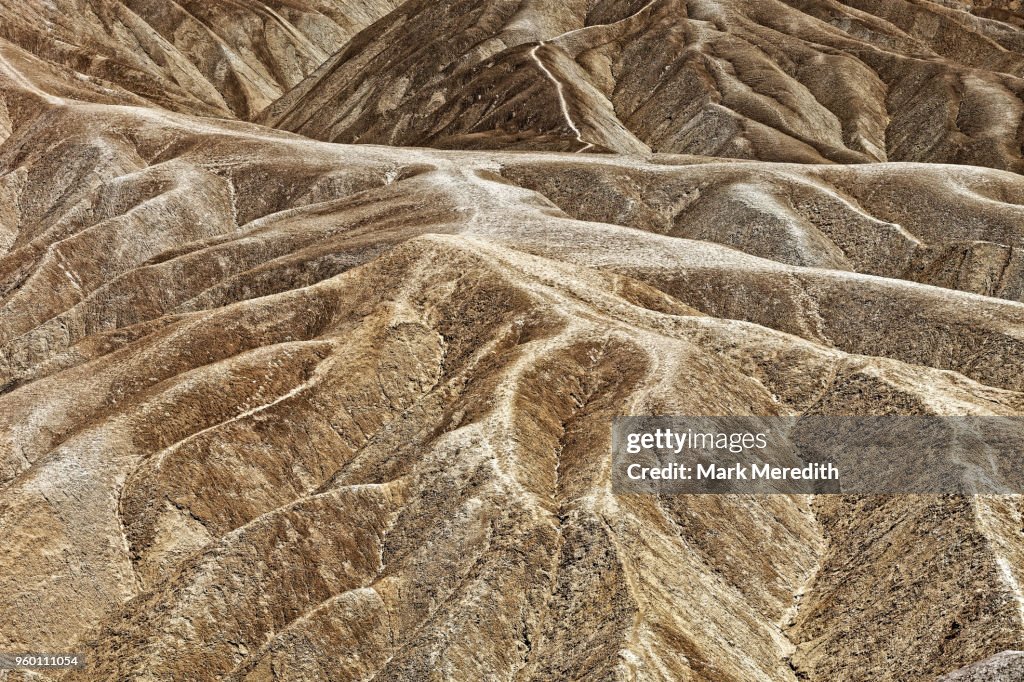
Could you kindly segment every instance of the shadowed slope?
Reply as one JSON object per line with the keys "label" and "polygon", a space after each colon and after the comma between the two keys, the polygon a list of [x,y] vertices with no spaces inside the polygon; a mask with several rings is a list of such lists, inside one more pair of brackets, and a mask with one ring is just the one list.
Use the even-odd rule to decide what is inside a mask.
{"label": "shadowed slope", "polygon": [[315,70],[325,60],[357,32],[396,7],[395,0],[198,0],[5,0],[0,3],[0,37],[33,52],[36,56],[106,85],[113,85],[164,108],[206,115],[249,118]]}

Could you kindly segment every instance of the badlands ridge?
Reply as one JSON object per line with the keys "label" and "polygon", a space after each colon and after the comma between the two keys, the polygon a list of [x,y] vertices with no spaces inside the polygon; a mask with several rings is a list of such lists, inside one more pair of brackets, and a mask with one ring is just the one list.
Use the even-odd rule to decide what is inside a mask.
{"label": "badlands ridge", "polygon": [[0,680],[376,680],[645,680],[723,682],[1014,680],[1024,642],[1024,511],[1019,498],[613,496],[610,487],[610,420],[619,414],[904,414],[1024,416],[1024,22],[1016,0],[969,3],[920,0],[566,0],[363,0],[0,0],[0,533],[0,651],[84,652],[82,670],[0,672]]}

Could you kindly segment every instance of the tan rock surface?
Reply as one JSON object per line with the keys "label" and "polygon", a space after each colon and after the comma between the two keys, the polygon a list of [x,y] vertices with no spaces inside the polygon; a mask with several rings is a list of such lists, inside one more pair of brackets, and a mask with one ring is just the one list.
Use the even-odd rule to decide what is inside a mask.
{"label": "tan rock surface", "polygon": [[659,152],[690,153],[779,161],[814,162],[916,161],[964,163],[1021,171],[1024,43],[1019,30],[1004,22],[980,19],[964,10],[909,0],[763,0],[615,2],[575,0],[553,9],[543,3],[414,0],[353,41],[320,70],[262,114],[259,121],[329,141],[440,146],[579,150],[595,148],[627,153]]}
{"label": "tan rock surface", "polygon": [[169,109],[207,115],[249,118],[311,73],[352,36],[396,7],[397,0],[206,0],[3,0],[0,4],[0,49],[7,41],[108,87],[114,86]]}
{"label": "tan rock surface", "polygon": [[[356,38],[282,103],[315,117],[342,100],[356,112],[344,126],[393,132],[392,146],[330,144],[254,124],[174,113],[156,105],[196,112],[201,92],[227,93],[205,77],[159,101],[145,90],[82,78],[49,47],[0,44],[0,528],[0,650],[86,651],[88,667],[63,674],[0,673],[6,680],[403,680],[928,681],[1020,646],[1024,633],[1024,546],[1020,498],[666,497],[611,494],[609,421],[621,414],[964,414],[1021,416],[1024,411],[1024,180],[1017,169],[1020,143],[995,134],[982,104],[963,116],[978,127],[934,154],[894,154],[890,136],[902,115],[915,130],[923,122],[898,95],[885,96],[884,157],[916,162],[843,165],[829,161],[870,160],[843,125],[871,117],[837,105],[835,121],[801,97],[774,113],[815,143],[784,141],[781,122],[761,139],[789,163],[664,154],[646,150],[730,152],[656,142],[651,129],[631,125],[593,76],[605,62],[624,101],[646,87],[639,66],[657,68],[670,34],[696,30],[717,50],[766,32],[767,8],[754,20],[726,2],[651,6],[452,3],[423,6],[412,0]],[[1018,30],[931,3],[893,2],[888,10],[830,3],[836,26],[826,30],[807,7],[764,5],[781,17],[806,16],[777,44],[802,54],[811,33],[857,53],[992,82],[1016,83]],[[465,126],[467,110],[454,107],[443,134],[417,112],[436,84],[481,80],[531,114],[501,135]],[[411,24],[450,21],[449,44],[400,39]],[[572,112],[591,98],[581,143],[565,118],[559,94]],[[329,88],[365,74],[355,100]],[[33,13],[9,5],[0,14],[28,25]],[[631,154],[573,154],[586,143]],[[878,85],[873,74],[849,71],[850,83]],[[92,3],[67,8],[89,26]],[[215,114],[241,115],[243,97]],[[700,101],[665,86],[672,102]],[[601,49],[585,41],[622,32]],[[473,150],[401,148],[425,143]],[[239,1],[235,13],[267,11]]]}
{"label": "tan rock surface", "polygon": [[1016,651],[1007,651],[968,667],[941,677],[939,682],[1011,682],[1024,676],[1024,652]]}

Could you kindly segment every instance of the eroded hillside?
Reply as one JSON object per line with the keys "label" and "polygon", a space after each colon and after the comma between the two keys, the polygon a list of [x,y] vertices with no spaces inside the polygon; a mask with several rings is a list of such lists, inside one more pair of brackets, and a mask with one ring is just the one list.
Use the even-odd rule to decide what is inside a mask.
{"label": "eroded hillside", "polygon": [[821,162],[919,161],[964,163],[1020,171],[1024,40],[1017,28],[934,3],[910,1],[658,0],[642,2],[576,0],[562,4],[465,0],[448,3],[415,0],[357,38],[306,81],[268,109],[258,120],[319,139],[341,142],[465,147],[689,153],[774,161]]}
{"label": "eroded hillside", "polygon": [[205,115],[250,118],[310,74],[360,30],[389,12],[399,3],[395,0],[230,0],[5,0],[0,3],[0,37],[54,64],[67,68],[72,78],[85,79],[120,90],[126,100],[131,95],[172,110]]}
{"label": "eroded hillside", "polygon": [[[57,56],[54,44],[0,43],[0,524],[0,651],[83,651],[88,666],[64,673],[0,673],[0,680],[479,680],[922,681],[1012,670],[1024,635],[1020,498],[612,495],[609,422],[620,414],[958,414],[1024,416],[1024,186],[1016,137],[1019,29],[934,3],[566,3],[412,2],[361,32],[270,111],[281,125],[317,137],[394,146],[334,144],[231,119],[254,105],[207,76],[166,99],[106,79],[101,55],[88,69]],[[272,6],[304,35],[347,39],[343,21],[322,35],[298,17],[386,7],[324,2]],[[65,6],[67,26],[82,26],[132,2]],[[256,27],[229,40],[232,53],[274,41],[278,28]],[[241,27],[271,7],[240,1],[220,26]],[[36,21],[29,4],[0,7],[5,32]],[[658,96],[703,132],[654,122]],[[808,69],[820,68],[835,101],[810,93]],[[935,142],[929,152],[895,143],[899,129]],[[958,130],[925,127],[956,104]],[[971,86],[932,100],[932,89],[963,77]],[[693,79],[695,64],[726,74],[721,81]]]}

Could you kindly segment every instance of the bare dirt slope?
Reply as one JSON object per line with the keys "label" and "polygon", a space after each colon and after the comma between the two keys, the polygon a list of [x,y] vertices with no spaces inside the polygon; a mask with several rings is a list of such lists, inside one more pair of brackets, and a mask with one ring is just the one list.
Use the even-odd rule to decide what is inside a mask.
{"label": "bare dirt slope", "polygon": [[[925,679],[1012,647],[1022,634],[1017,578],[1016,501],[892,500],[881,504],[780,498],[702,499],[615,498],[609,492],[606,424],[616,413],[1019,413],[1024,406],[1024,305],[823,263],[808,267],[794,254],[752,254],[672,231],[699,218],[660,197],[684,197],[694,174],[741,198],[735,182],[758,167],[674,158],[666,165],[612,159],[334,147],[237,124],[203,124],[141,108],[75,104],[58,108],[5,146],[5,209],[13,238],[2,261],[2,523],[11,549],[2,568],[3,648],[80,646],[93,653],[91,667],[70,679],[310,679],[421,679],[442,660],[446,678],[607,679],[639,674],[643,679],[834,679],[839,670],[872,679]],[[906,198],[920,194],[917,167],[777,167],[775,179],[829,207],[885,172],[885,186]],[[1019,227],[1024,180],[998,171],[928,167],[941,178],[993,194],[970,213]],[[632,187],[665,222],[635,227],[625,200],[603,190],[605,205],[585,199],[601,183],[622,193]],[[920,223],[896,232],[884,219],[854,214],[877,238],[927,244],[925,209]],[[841,257],[883,270],[892,246],[864,238]],[[938,186],[925,204],[940,212],[949,194]],[[876,577],[895,571],[905,577],[880,589]]]}
{"label": "bare dirt slope", "polygon": [[217,0],[1,0],[0,5],[0,38],[87,78],[125,90],[158,105],[177,111],[248,119],[314,71],[356,33],[395,8],[398,0]]}
{"label": "bare dirt slope", "polygon": [[350,43],[317,72],[258,117],[261,122],[329,141],[458,147],[478,147],[690,153],[778,161],[815,162],[914,161],[962,163],[1021,171],[1024,40],[1016,27],[955,8],[919,0],[651,0],[574,0],[564,3],[463,0],[448,3],[414,0]]}
{"label": "bare dirt slope", "polygon": [[[415,0],[361,33],[301,89],[310,120],[352,104],[352,118],[395,132],[391,143],[495,148],[470,150],[331,144],[264,126],[168,111],[143,92],[83,77],[43,46],[0,44],[0,466],[0,651],[83,651],[89,665],[63,674],[0,673],[4,682],[36,680],[644,680],[722,682],[931,681],[942,674],[1002,670],[1024,640],[1024,509],[1019,498],[658,497],[611,494],[609,420],[620,414],[962,414],[1024,416],[1024,177],[1012,172],[1020,142],[992,135],[986,107],[963,109],[994,168],[936,162],[965,160],[940,154],[897,164],[888,135],[916,99],[885,98],[883,163],[840,164],[872,157],[827,127],[808,126],[837,145],[782,162],[729,159],[727,136],[715,157],[648,152],[661,147],[611,100],[574,132],[575,86],[592,76],[567,50],[617,17],[638,31],[694,25],[722,46],[739,30],[761,31],[730,3],[690,3],[674,15],[663,6],[505,4],[417,4]],[[958,73],[965,69],[983,82],[1015,82],[1017,28],[920,1],[885,6],[915,8],[901,42],[859,52]],[[473,109],[452,108],[450,135],[414,137],[431,116],[416,108],[422,62],[445,84],[487,75],[532,114],[500,134],[459,124]],[[390,30],[440,17],[467,22],[445,47]],[[899,21],[834,2],[836,41],[857,16],[874,42]],[[616,90],[643,89],[617,51],[642,43],[635,37],[606,44]],[[358,55],[367,77],[358,97],[325,94]],[[966,26],[985,47],[972,57],[934,37]],[[378,92],[396,71],[403,57],[409,84]],[[763,149],[797,149],[774,127]],[[779,49],[800,50],[805,37],[777,34]],[[614,149],[630,154],[574,154],[587,144]],[[810,100],[794,100],[792,116],[812,116]],[[725,11],[721,26],[695,13]],[[651,64],[670,51],[645,49]],[[697,102],[680,89],[672,102]]]}

